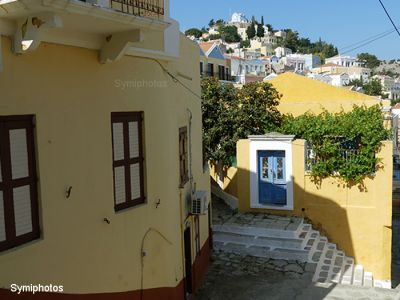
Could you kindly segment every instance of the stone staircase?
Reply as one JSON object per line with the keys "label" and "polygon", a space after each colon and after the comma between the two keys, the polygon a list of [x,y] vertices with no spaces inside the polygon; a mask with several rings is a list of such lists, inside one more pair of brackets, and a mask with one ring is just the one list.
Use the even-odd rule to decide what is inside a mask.
{"label": "stone staircase", "polygon": [[315,270],[313,282],[326,283],[334,283],[368,287],[391,288],[390,282],[374,280],[372,273],[364,271],[363,266],[355,264],[354,259],[346,256],[344,252],[338,249],[336,244],[330,243],[326,237],[321,235],[319,231],[313,229],[311,225],[304,223],[304,218],[293,217],[289,218],[270,215],[250,214],[235,214],[222,222],[213,225],[213,235],[214,249],[226,252],[251,256],[287,260],[294,260],[307,263],[308,268]]}

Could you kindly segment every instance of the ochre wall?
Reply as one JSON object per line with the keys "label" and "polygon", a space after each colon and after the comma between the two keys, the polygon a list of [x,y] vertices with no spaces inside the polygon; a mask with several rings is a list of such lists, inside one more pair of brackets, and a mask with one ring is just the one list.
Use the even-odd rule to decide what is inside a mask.
{"label": "ochre wall", "polygon": [[[0,73],[0,115],[34,114],[36,123],[36,143],[41,231],[41,239],[14,249],[0,253],[0,288],[9,289],[11,284],[56,284],[64,286],[64,292],[68,294],[84,294],[135,291],[140,289],[141,241],[148,228],[158,229],[173,245],[166,243],[158,234],[151,232],[145,242],[145,249],[143,281],[145,289],[179,287],[182,283],[184,270],[182,233],[186,224],[192,226],[192,237],[194,241],[194,228],[191,218],[186,215],[190,188],[188,183],[183,189],[179,189],[178,129],[189,124],[188,108],[193,114],[192,127],[193,175],[197,190],[206,190],[209,196],[209,174],[203,172],[202,164],[201,111],[200,99],[170,79],[155,62],[148,59],[127,56],[116,62],[102,65],[98,62],[98,52],[79,48],[42,43],[36,51],[19,56],[11,54],[11,40],[2,36],[3,47],[4,71]],[[146,204],[116,213],[114,209],[112,160],[111,112],[144,111],[144,121]],[[162,64],[173,74],[184,74],[193,80],[179,78],[196,93],[200,94],[198,47],[182,36],[181,41],[181,58],[174,62]],[[208,216],[200,217],[201,247],[208,244]],[[65,199],[65,189],[72,185],[71,198]],[[103,218],[108,218],[111,223],[106,225]],[[193,243],[193,262],[195,259],[195,248]],[[130,83],[124,89],[123,83]],[[158,199],[161,204],[156,208]]]}
{"label": "ochre wall", "polygon": [[383,142],[383,146],[377,156],[381,159],[380,168],[373,177],[365,179],[363,189],[358,185],[348,187],[340,183],[337,179],[329,178],[322,181],[321,185],[313,183],[310,176],[305,172],[304,163],[304,140],[296,140],[292,142],[293,152],[294,211],[286,211],[255,209],[250,209],[250,195],[249,140],[240,140],[237,145],[238,161],[237,180],[237,186],[239,202],[239,210],[243,212],[254,211],[282,215],[295,215],[309,218],[315,227],[328,237],[330,241],[337,244],[339,249],[344,250],[347,255],[355,258],[356,262],[362,264],[366,271],[373,272],[375,279],[388,280],[391,275],[391,250],[392,186],[392,141]]}
{"label": "ochre wall", "polygon": [[278,106],[279,111],[283,114],[291,114],[295,116],[301,115],[307,112],[318,114],[326,110],[332,113],[343,111],[351,111],[354,105],[360,106],[364,105],[368,107],[382,104],[385,106],[389,104],[386,100],[382,102],[378,98],[366,95],[361,93],[350,91],[345,88],[339,88],[299,75],[293,73],[287,72],[276,77],[269,81],[277,90],[277,91],[283,95]]}

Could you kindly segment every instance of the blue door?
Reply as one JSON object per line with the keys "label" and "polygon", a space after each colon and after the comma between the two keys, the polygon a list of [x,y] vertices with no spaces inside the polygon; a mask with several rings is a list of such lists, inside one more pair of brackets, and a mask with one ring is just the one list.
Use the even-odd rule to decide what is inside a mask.
{"label": "blue door", "polygon": [[259,203],[265,205],[272,205],[287,206],[287,194],[286,192],[287,188],[285,158],[285,151],[258,151],[258,169],[259,191]]}

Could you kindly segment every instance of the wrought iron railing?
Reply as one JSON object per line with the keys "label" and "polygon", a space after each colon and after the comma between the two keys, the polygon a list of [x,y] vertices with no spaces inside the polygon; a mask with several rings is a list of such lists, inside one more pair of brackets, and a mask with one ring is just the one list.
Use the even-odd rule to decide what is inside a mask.
{"label": "wrought iron railing", "polygon": [[208,71],[204,71],[206,72],[201,72],[200,76],[201,75],[203,77],[214,77],[220,80],[227,81],[233,81],[233,80],[232,76],[228,73],[224,73],[214,72],[212,73]]}
{"label": "wrought iron railing", "polygon": [[164,0],[140,0],[142,1],[136,0],[111,0],[111,8],[119,11],[124,13],[131,14],[143,17],[158,18],[164,16],[165,10],[164,4]]}
{"label": "wrought iron railing", "polygon": [[[313,148],[311,143],[307,142],[305,144],[305,170],[307,171],[311,171],[313,166],[314,165],[319,161],[323,160],[317,156],[319,155],[313,149]],[[341,148],[338,149],[339,153],[339,154],[346,162],[350,162],[356,158],[359,152],[358,146],[357,148],[351,143],[343,143]]]}

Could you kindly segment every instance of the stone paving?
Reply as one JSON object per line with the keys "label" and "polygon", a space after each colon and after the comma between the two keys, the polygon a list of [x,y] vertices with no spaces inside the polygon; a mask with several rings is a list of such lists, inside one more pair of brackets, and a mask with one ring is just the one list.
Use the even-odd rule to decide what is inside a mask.
{"label": "stone paving", "polygon": [[232,210],[221,200],[217,198],[213,197],[213,212],[212,210],[213,218],[213,225],[232,224],[244,226],[255,227],[264,227],[272,229],[287,230],[296,230],[301,222],[301,218],[295,217],[282,217],[271,215],[264,214],[246,213],[242,213],[238,214],[237,212]]}
{"label": "stone paving", "polygon": [[[394,290],[360,287],[336,284],[313,283],[312,279],[315,269],[312,265],[295,261],[290,261],[253,257],[214,251],[212,258],[212,263],[205,281],[202,287],[198,292],[195,299],[202,300],[287,300],[364,300],[400,300],[400,289]],[[213,223],[218,225],[230,223],[234,220],[248,225],[261,220],[250,217],[239,219],[236,212],[231,210],[221,201],[213,201]],[[393,217],[393,284],[400,283],[400,215]],[[267,218],[269,222],[272,218]]]}
{"label": "stone paving", "polygon": [[196,295],[196,299],[201,300],[314,300],[318,300],[322,299],[331,300],[400,300],[400,291],[374,288],[364,288],[342,285],[311,283],[314,272],[313,267],[309,264],[292,261],[276,260],[243,256],[221,252],[214,252],[213,256],[213,260],[205,282]]}

